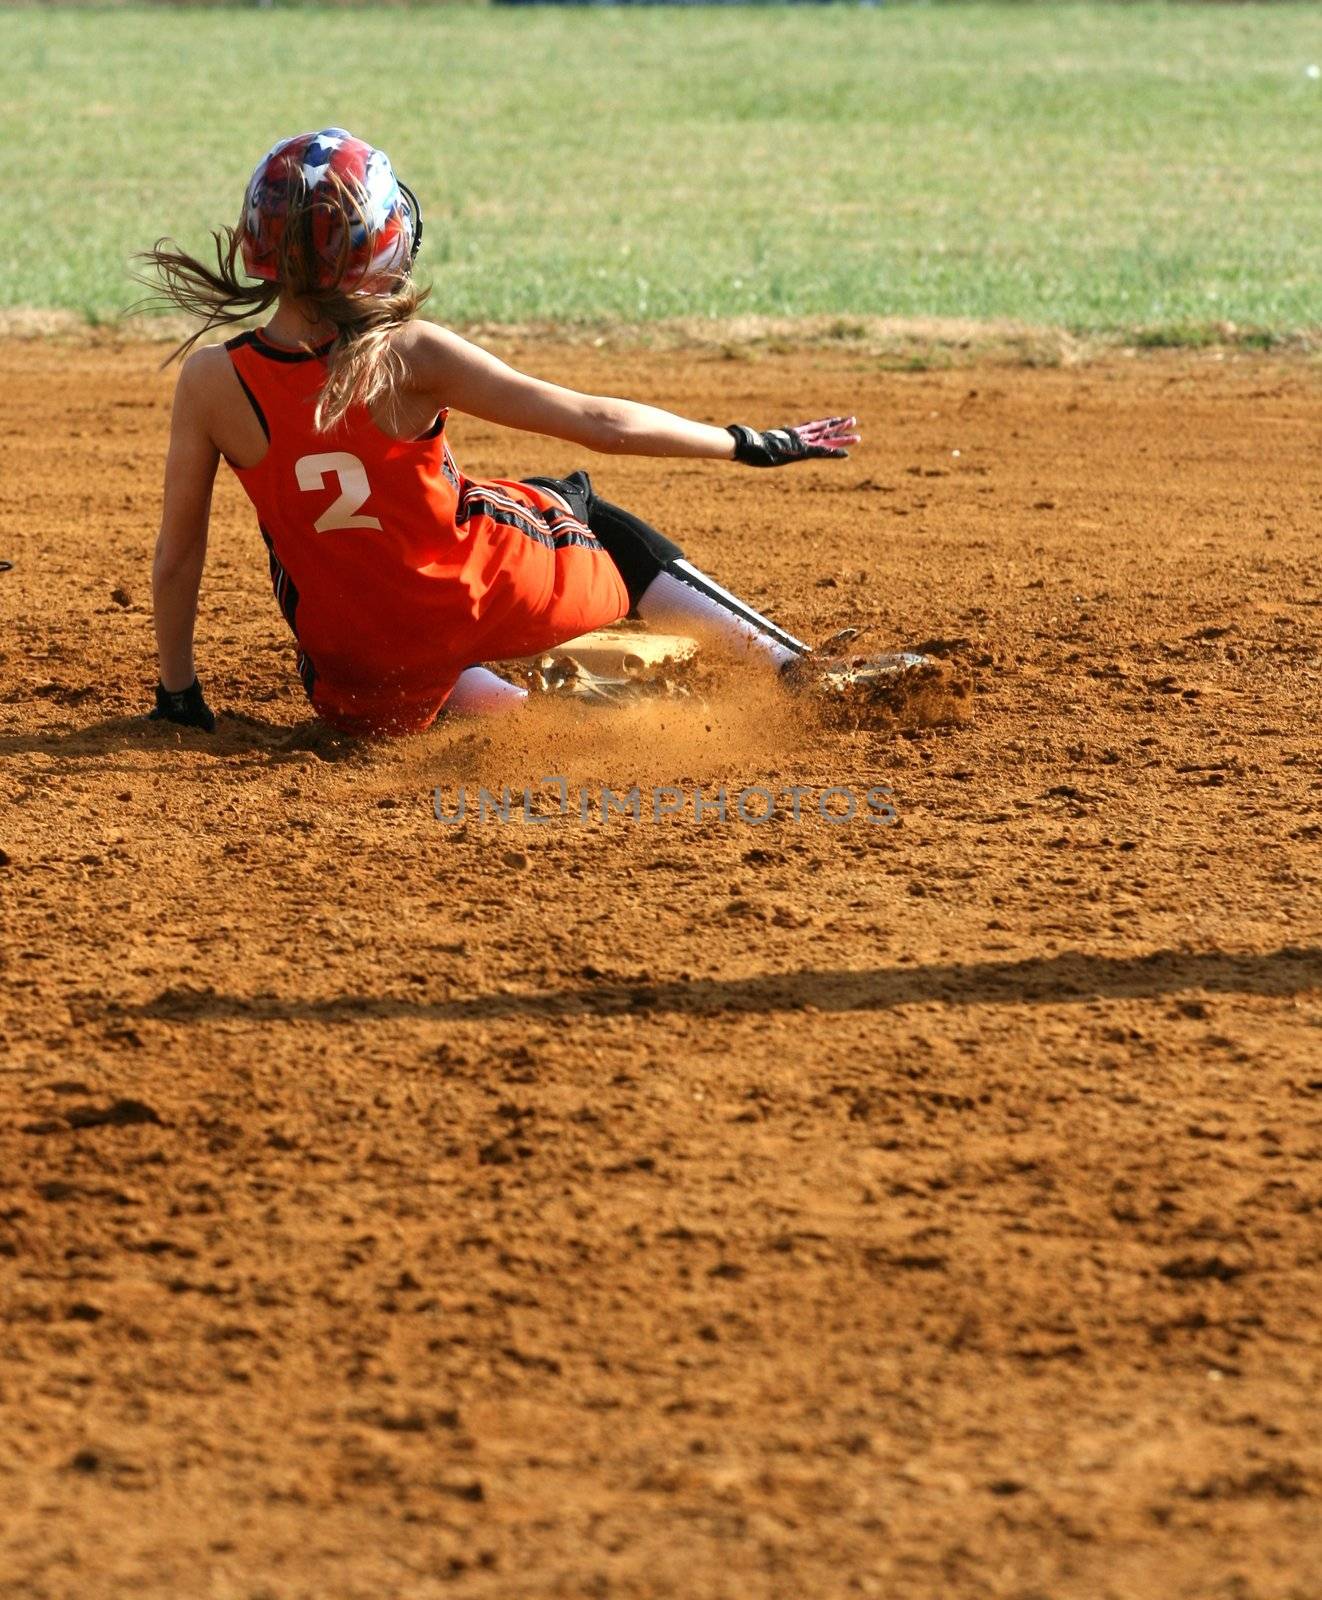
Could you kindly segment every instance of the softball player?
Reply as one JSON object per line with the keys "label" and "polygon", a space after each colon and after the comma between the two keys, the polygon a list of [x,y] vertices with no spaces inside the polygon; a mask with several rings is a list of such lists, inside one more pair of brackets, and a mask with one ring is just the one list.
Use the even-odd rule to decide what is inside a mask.
{"label": "softball player", "polygon": [[459,472],[445,438],[450,409],[607,453],[700,457],[771,467],[816,457],[842,457],[858,436],[852,416],[816,421],[791,429],[718,428],[632,401],[586,395],[522,374],[462,337],[415,316],[425,296],[410,275],[423,234],[420,209],[383,154],[340,128],[283,140],[260,162],[248,185],[239,227],[217,232],[214,268],[161,241],[147,256],[165,299],[205,320],[178,355],[209,329],[269,312],[265,326],[190,353],[181,370],[174,405],[153,587],[160,676],[152,718],[214,729],[194,664],[193,638],[215,472],[224,457],[256,509],[277,600],[296,639],[299,674],[317,714],[347,732],[379,736],[422,731],[441,711],[480,714],[516,708],[525,693],[479,663],[535,654],[631,614],[657,627],[714,635],[777,670],[792,666],[808,648],[690,566],[676,545],[637,517],[597,496],[585,472],[562,479],[472,481]]}

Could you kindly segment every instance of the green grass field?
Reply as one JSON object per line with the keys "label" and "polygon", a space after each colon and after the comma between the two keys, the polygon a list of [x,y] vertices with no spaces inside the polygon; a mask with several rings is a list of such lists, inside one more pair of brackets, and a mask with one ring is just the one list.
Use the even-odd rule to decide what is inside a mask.
{"label": "green grass field", "polygon": [[1195,337],[1217,323],[1286,334],[1322,325],[1322,81],[1306,71],[1322,58],[1322,6],[1115,6],[1098,5],[592,11],[588,10],[6,10],[0,64],[0,122],[9,152],[10,225],[0,240],[0,305],[64,308],[106,319],[134,299],[127,258],[164,232],[198,248],[210,226],[234,219],[249,168],[276,136],[338,122],[386,147],[425,205],[433,314],[446,321],[585,321],[768,313],[1008,318],[1090,332],[1144,327],[1155,338]]}

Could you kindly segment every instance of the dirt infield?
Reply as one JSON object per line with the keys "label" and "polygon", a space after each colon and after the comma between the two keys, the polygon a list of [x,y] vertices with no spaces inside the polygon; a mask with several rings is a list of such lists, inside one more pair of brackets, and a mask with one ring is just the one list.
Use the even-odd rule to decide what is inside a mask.
{"label": "dirt infield", "polygon": [[[1303,361],[1156,355],[1073,369],[887,373],[861,357],[513,350],[548,375],[726,421],[858,408],[868,436],[852,460],[770,475],[700,464],[598,460],[598,487],[655,517],[716,575],[810,637],[861,624],[878,650],[930,641],[977,676],[973,723],[909,736],[833,732],[735,679],[707,705],[657,703],[610,719],[545,707],[501,732],[449,729],[389,748],[352,748],[311,728],[251,517],[232,480],[220,483],[198,658],[221,724],[214,739],[142,724],[152,670],[148,569],[171,384],[155,349],[7,343],[0,362],[0,572],[3,970],[0,1166],[0,1594],[6,1600],[407,1600],[563,1597],[1313,1600],[1322,1592],[1322,1128],[1321,373]],[[585,788],[808,786],[802,819],[440,823],[432,797],[546,776]],[[469,473],[566,471],[572,452],[456,419],[453,447]],[[815,810],[823,787],[892,785],[898,826],[825,821]]]}

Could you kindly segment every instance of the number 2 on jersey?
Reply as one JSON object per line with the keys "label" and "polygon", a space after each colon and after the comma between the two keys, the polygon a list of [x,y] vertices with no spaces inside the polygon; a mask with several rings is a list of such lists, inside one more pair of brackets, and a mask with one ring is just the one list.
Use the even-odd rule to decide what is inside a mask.
{"label": "number 2 on jersey", "polygon": [[333,474],[337,480],[341,493],[314,523],[315,532],[323,532],[341,529],[381,529],[382,525],[378,518],[369,514],[360,514],[360,509],[370,496],[371,490],[364,465],[359,458],[348,452],[330,452],[299,457],[294,468],[300,490],[315,491],[322,489],[327,476]]}

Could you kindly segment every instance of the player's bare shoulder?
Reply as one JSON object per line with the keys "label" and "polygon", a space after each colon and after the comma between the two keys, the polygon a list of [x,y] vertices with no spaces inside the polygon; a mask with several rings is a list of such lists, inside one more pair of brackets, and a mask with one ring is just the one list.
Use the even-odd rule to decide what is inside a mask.
{"label": "player's bare shoulder", "polygon": [[468,345],[459,335],[437,323],[415,317],[392,333],[391,345],[402,361],[410,383],[416,380],[423,386],[450,371],[456,359]]}
{"label": "player's bare shoulder", "polygon": [[254,412],[253,402],[246,395],[225,346],[217,344],[195,348],[182,363],[175,393],[172,430],[175,437],[192,436],[205,440],[234,465],[242,468],[255,465],[265,452],[268,438],[264,422]]}
{"label": "player's bare shoulder", "polygon": [[176,409],[184,406],[204,417],[209,417],[218,401],[222,401],[232,387],[237,387],[228,355],[223,345],[207,345],[194,348],[182,362],[177,381],[175,400]]}
{"label": "player's bare shoulder", "polygon": [[[474,411],[480,415],[492,415],[484,408],[489,402],[493,389],[513,382],[528,383],[492,353],[442,325],[415,319],[398,332],[394,346],[402,359],[405,374],[404,386],[414,394],[423,395],[440,408]],[[520,420],[510,425],[523,426]]]}
{"label": "player's bare shoulder", "polygon": [[180,370],[180,383],[187,381],[196,386],[204,387],[209,384],[214,384],[218,377],[231,370],[231,363],[224,345],[220,344],[198,345],[183,360]]}

